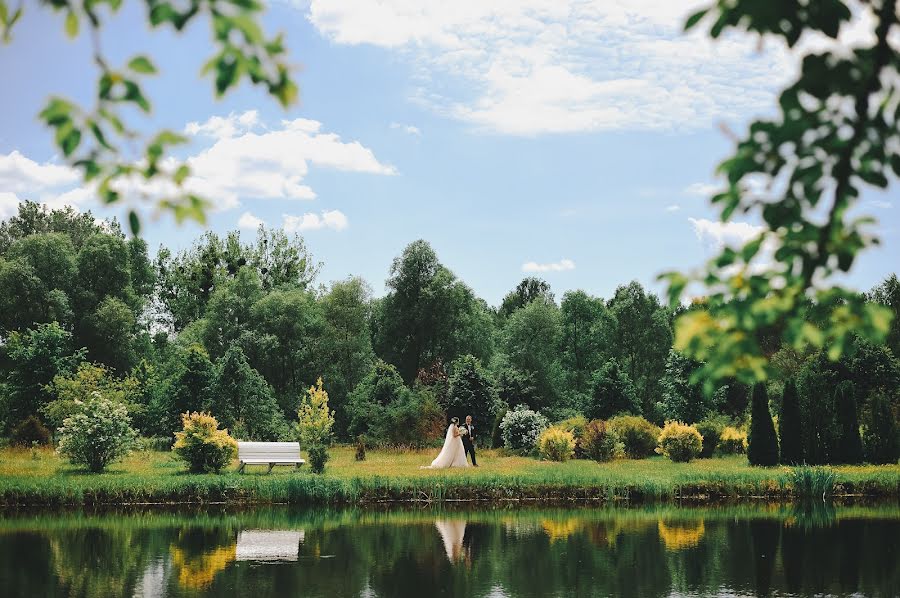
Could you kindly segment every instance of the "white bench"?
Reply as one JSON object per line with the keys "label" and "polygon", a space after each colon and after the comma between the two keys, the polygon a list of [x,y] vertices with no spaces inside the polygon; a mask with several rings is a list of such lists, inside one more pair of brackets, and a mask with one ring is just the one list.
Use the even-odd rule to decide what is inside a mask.
{"label": "white bench", "polygon": [[238,455],[240,466],[238,471],[242,474],[246,465],[269,465],[268,473],[270,473],[275,465],[291,465],[298,467],[305,463],[304,459],[300,458],[300,447],[298,442],[238,442]]}

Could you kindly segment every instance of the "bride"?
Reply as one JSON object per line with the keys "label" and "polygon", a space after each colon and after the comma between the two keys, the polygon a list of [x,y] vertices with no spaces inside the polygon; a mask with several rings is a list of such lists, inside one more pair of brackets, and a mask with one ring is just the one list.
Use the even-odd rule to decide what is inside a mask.
{"label": "bride", "polygon": [[455,467],[470,467],[466,457],[458,425],[459,421],[458,417],[453,417],[447,431],[443,447],[439,454],[427,468],[436,469]]}

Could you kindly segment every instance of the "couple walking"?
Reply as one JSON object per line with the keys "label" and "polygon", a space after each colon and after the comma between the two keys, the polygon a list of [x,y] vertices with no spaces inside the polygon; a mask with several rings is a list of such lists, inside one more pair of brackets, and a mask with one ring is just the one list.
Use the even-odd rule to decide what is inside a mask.
{"label": "couple walking", "polygon": [[428,468],[434,469],[456,467],[469,467],[467,456],[471,455],[472,465],[477,467],[475,450],[476,434],[471,415],[465,417],[465,423],[460,426],[458,417],[453,417],[447,431],[443,447],[439,454]]}

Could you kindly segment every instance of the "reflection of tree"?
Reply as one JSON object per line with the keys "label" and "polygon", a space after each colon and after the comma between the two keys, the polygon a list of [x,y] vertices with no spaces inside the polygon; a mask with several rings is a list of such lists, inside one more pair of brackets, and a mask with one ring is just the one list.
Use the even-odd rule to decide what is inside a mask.
{"label": "reflection of tree", "polygon": [[181,587],[193,589],[201,589],[210,585],[216,576],[235,560],[237,543],[232,534],[223,534],[221,530],[204,530],[200,528],[189,528],[181,531],[176,543],[171,546],[170,553],[173,566],[178,571],[178,582]]}
{"label": "reflection of tree", "polygon": [[52,535],[49,544],[53,567],[61,586],[65,588],[64,595],[94,597],[131,595],[145,565],[150,547],[147,535],[130,528],[117,528],[105,529],[91,527],[71,530]]}
{"label": "reflection of tree", "polygon": [[661,519],[657,523],[659,536],[667,550],[672,551],[677,551],[686,549],[696,547],[705,534],[705,525],[703,519],[687,521],[666,522]]}
{"label": "reflection of tree", "polygon": [[584,524],[582,519],[574,518],[570,518],[563,519],[546,519],[542,520],[541,525],[551,542],[567,538],[572,534],[580,530]]}
{"label": "reflection of tree", "polygon": [[780,527],[777,521],[769,519],[755,519],[750,522],[750,531],[754,550],[756,581],[756,595],[765,597],[771,593],[773,568],[780,535]]}

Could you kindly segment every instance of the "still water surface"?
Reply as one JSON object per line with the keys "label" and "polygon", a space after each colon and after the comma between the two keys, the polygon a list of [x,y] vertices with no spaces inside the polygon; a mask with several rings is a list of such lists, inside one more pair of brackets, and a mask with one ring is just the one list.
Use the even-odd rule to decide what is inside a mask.
{"label": "still water surface", "polygon": [[278,508],[257,510],[149,511],[96,514],[45,514],[0,512],[0,596],[7,597],[164,597],[247,596],[254,598],[308,596],[535,596],[626,596],[645,597],[679,595],[831,595],[900,596],[900,509],[896,505],[876,507],[807,507],[755,505],[708,508],[649,507],[645,508],[549,509],[330,511]]}

